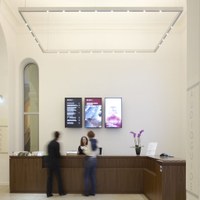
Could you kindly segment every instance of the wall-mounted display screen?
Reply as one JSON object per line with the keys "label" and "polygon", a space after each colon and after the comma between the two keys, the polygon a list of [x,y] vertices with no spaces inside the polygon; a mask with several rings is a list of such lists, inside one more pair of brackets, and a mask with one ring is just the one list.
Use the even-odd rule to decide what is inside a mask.
{"label": "wall-mounted display screen", "polygon": [[65,98],[65,127],[72,128],[81,128],[82,126],[82,98]]}
{"label": "wall-mounted display screen", "polygon": [[102,98],[85,98],[85,127],[88,128],[101,128],[102,126]]}
{"label": "wall-mounted display screen", "polygon": [[120,97],[118,98],[114,97],[112,98],[105,98],[105,128],[122,128],[122,98]]}

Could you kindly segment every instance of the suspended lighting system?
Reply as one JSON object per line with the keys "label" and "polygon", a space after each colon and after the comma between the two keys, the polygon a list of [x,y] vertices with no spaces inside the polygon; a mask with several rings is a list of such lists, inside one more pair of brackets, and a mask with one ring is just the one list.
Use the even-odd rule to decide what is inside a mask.
{"label": "suspended lighting system", "polygon": [[[180,17],[183,11],[182,7],[148,7],[54,7],[56,8],[50,7],[20,7],[18,10],[26,26],[30,32],[34,39],[37,44],[43,53],[55,53],[59,54],[64,53],[115,53],[154,53],[158,51],[158,50],[164,42]],[[68,12],[76,13],[80,12],[87,13],[108,13],[112,12],[117,13],[123,13],[127,12],[131,13],[163,13],[161,12],[168,13],[176,13],[176,14],[173,20],[170,24],[170,25],[166,30],[156,45],[153,49],[78,49],[56,50],[48,50],[44,49],[41,43],[34,32],[33,31],[30,25],[27,21],[24,14],[27,13],[36,13],[34,12],[41,13],[70,13]]]}

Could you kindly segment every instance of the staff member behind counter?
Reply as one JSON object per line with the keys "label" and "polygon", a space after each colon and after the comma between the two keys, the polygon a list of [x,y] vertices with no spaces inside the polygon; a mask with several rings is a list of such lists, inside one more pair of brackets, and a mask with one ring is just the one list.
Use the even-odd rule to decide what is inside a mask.
{"label": "staff member behind counter", "polygon": [[[87,148],[88,142],[88,138],[86,136],[82,136],[84,137],[81,137],[80,142],[80,146],[79,144],[77,154],[80,155],[85,155],[84,150],[85,149]],[[99,155],[102,155],[102,147],[99,147]]]}
{"label": "staff member behind counter", "polygon": [[78,148],[78,153],[77,151],[78,155],[85,155],[84,150],[85,149],[87,148],[88,142],[88,138],[86,136],[82,136],[84,137],[81,137],[80,142],[80,144]]}

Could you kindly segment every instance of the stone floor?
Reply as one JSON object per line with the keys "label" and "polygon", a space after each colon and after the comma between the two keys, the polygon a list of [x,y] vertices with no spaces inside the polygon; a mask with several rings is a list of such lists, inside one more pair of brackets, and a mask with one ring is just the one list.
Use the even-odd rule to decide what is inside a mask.
{"label": "stone floor", "polygon": [[48,200],[64,200],[62,199],[71,200],[88,200],[92,199],[97,200],[148,200],[144,195],[138,194],[97,194],[94,196],[85,197],[80,194],[68,194],[65,196],[60,196],[56,194],[53,197],[47,198],[45,194],[26,193],[9,193],[9,186],[0,186],[0,200]]}

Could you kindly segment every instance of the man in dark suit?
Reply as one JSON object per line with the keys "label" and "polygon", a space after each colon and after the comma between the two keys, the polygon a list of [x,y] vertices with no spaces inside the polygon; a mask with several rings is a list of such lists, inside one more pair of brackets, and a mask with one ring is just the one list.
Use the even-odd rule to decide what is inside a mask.
{"label": "man in dark suit", "polygon": [[55,131],[54,134],[54,138],[53,140],[49,142],[47,149],[48,153],[47,161],[48,169],[47,187],[47,197],[49,197],[53,196],[52,192],[53,178],[53,174],[55,174],[57,178],[58,185],[58,189],[59,195],[64,195],[66,194],[63,189],[62,178],[61,180],[60,163],[60,156],[61,158],[60,151],[60,145],[57,141],[60,135],[61,134],[57,131]]}

